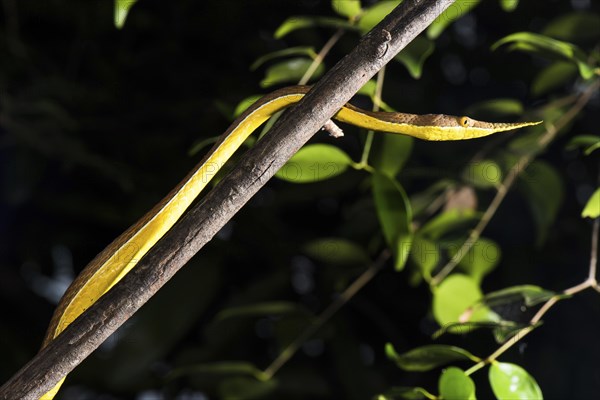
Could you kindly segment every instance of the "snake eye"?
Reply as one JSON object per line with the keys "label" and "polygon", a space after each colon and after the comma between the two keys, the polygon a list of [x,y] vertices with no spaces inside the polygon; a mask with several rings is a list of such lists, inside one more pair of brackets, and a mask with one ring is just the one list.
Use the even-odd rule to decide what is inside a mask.
{"label": "snake eye", "polygon": [[468,127],[471,125],[471,121],[469,117],[464,116],[459,118],[459,124],[463,127]]}

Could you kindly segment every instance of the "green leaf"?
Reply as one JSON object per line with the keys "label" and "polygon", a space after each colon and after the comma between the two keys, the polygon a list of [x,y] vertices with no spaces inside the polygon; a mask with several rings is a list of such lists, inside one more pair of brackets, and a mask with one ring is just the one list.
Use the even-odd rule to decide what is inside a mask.
{"label": "green leaf", "polygon": [[556,293],[534,285],[518,285],[489,293],[484,296],[481,301],[489,306],[498,306],[517,302],[524,302],[526,306],[531,307],[548,300],[556,294]]}
{"label": "green leaf", "polygon": [[480,213],[470,210],[466,210],[452,209],[441,213],[422,226],[418,233],[423,236],[435,240],[439,239],[451,232],[461,229],[466,229],[475,224],[480,217]]}
{"label": "green leaf", "polygon": [[409,255],[412,244],[413,238],[412,232],[404,234],[403,233],[399,235],[396,243],[392,250],[395,256],[394,268],[397,272],[403,270]]}
{"label": "green leaf", "polygon": [[[273,65],[268,68],[265,74],[265,78],[260,82],[260,86],[264,88],[270,87],[282,83],[296,82],[301,79],[309,67],[312,63],[312,59],[302,58],[292,58]],[[322,75],[325,69],[324,65],[321,62],[318,66],[312,76],[313,79]]]}
{"label": "green leaf", "polygon": [[463,173],[463,178],[476,187],[484,189],[488,188],[497,187],[502,181],[502,171],[499,165],[495,162],[491,160],[481,160],[475,162],[469,163]]}
{"label": "green leaf", "polygon": [[355,243],[345,239],[339,238],[321,238],[307,243],[303,248],[305,253],[312,258],[326,264],[343,266],[354,265],[364,265],[368,264],[370,260],[364,249]]}
{"label": "green leaf", "polygon": [[428,240],[417,234],[414,239],[411,249],[410,256],[414,263],[418,266],[421,273],[427,279],[431,278],[431,273],[438,264],[440,260],[439,246],[434,242]]}
{"label": "green leaf", "polygon": [[522,367],[511,363],[506,363],[494,362],[491,366],[489,372],[489,380],[493,391],[497,399],[502,400],[512,400],[519,399],[528,400],[532,399],[539,400],[543,400],[543,395],[535,379],[528,374]]}
{"label": "green leaf", "polygon": [[394,387],[389,390],[383,394],[376,397],[377,400],[388,400],[399,399],[416,400],[429,399],[434,400],[438,398],[433,395],[423,388],[419,387]]}
{"label": "green leaf", "polygon": [[427,30],[427,37],[432,40],[437,38],[449,25],[471,10],[479,4],[480,0],[458,0],[452,4],[430,24]]}
{"label": "green leaf", "polygon": [[437,331],[432,335],[433,339],[438,339],[442,334],[449,333],[460,335],[465,335],[479,329],[492,329],[495,336],[499,332],[503,333],[506,332],[517,332],[526,327],[532,326],[528,324],[518,324],[514,322],[502,320],[499,315],[496,314],[492,311],[487,311],[486,320],[482,321],[459,323],[451,323],[444,326]]}
{"label": "green leaf", "polygon": [[378,139],[372,154],[372,166],[379,172],[393,178],[398,174],[410,156],[412,150],[414,139],[408,136],[382,133]]}
{"label": "green leaf", "polygon": [[571,150],[580,147],[585,147],[584,154],[588,155],[600,147],[600,136],[592,135],[578,135],[570,140],[566,147],[567,150]]}
{"label": "green leaf", "polygon": [[477,103],[469,107],[465,110],[465,114],[474,116],[475,117],[483,119],[494,118],[501,118],[518,116],[523,113],[523,106],[521,102],[517,100],[508,98],[499,98],[497,99],[493,99]]}
{"label": "green leaf", "polygon": [[450,367],[444,370],[439,380],[439,390],[441,397],[445,400],[475,400],[475,385],[472,379],[466,375],[464,371],[456,367]]}
{"label": "green leaf", "polygon": [[332,7],[334,11],[338,14],[346,17],[353,18],[360,14],[362,12],[360,0],[332,0]]}
{"label": "green leaf", "polygon": [[367,96],[371,98],[375,98],[376,89],[377,85],[375,80],[371,79],[365,83],[357,93],[358,94]]}
{"label": "green leaf", "polygon": [[542,34],[559,39],[573,42],[584,41],[597,41],[600,37],[600,17],[597,13],[583,12],[573,12],[559,17],[551,21],[542,32]]}
{"label": "green leaf", "polygon": [[369,31],[374,27],[382,20],[396,7],[403,1],[401,0],[391,0],[389,1],[384,1],[377,3],[371,7],[365,10],[358,22],[358,27],[363,34],[367,33]]}
{"label": "green leaf", "polygon": [[587,57],[585,53],[573,44],[561,41],[545,36],[528,32],[519,32],[507,36],[501,39],[492,45],[492,50],[496,50],[499,47],[505,44],[512,44],[509,50],[518,50],[535,53],[542,55],[550,55],[566,59],[572,61],[577,65],[580,75],[585,79],[589,79],[594,76],[594,71],[593,67],[587,64]]}
{"label": "green leaf", "polygon": [[114,24],[116,28],[121,29],[124,25],[128,14],[131,8],[138,0],[115,0],[114,9]]}
{"label": "green leaf", "polygon": [[307,56],[314,60],[317,55],[313,47],[303,46],[299,46],[297,47],[292,47],[269,53],[260,57],[251,65],[250,69],[255,70],[265,63],[274,59],[297,55]]}
{"label": "green leaf", "polygon": [[218,385],[218,398],[226,400],[251,400],[264,398],[273,392],[277,387],[277,380],[258,381],[245,377],[233,377],[222,381]]}
{"label": "green leaf", "polygon": [[594,219],[600,216],[600,188],[598,188],[592,195],[588,201],[582,213],[582,217],[588,217]]}
{"label": "green leaf", "polygon": [[306,315],[311,315],[304,307],[292,302],[278,301],[259,303],[235,307],[227,308],[217,314],[215,318],[216,321],[221,321],[226,319],[243,317],[246,318],[253,318],[265,316],[297,314]]}
{"label": "green leaf", "polygon": [[[460,269],[469,275],[476,283],[480,284],[483,277],[491,272],[498,264],[501,258],[501,251],[499,246],[491,240],[483,238],[480,238],[469,250],[459,263]],[[455,257],[462,243],[462,241],[459,245],[451,247],[449,250],[451,257]]]}
{"label": "green leaf", "polygon": [[515,10],[517,8],[519,1],[520,0],[500,0],[500,4],[503,10],[507,12],[511,12]]}
{"label": "green leaf", "polygon": [[258,100],[264,96],[262,95],[253,95],[243,99],[243,100],[239,102],[234,111],[234,117],[237,117],[236,118],[240,115],[248,108]]}
{"label": "green leaf", "polygon": [[398,367],[404,370],[422,372],[430,370],[450,363],[455,361],[466,360],[471,360],[477,363],[480,359],[467,351],[458,347],[446,345],[428,345],[413,349],[401,355],[397,354],[392,344],[387,343],[385,349],[386,354],[389,359],[395,362]]}
{"label": "green leaf", "polygon": [[199,141],[193,144],[193,145],[188,152],[188,156],[195,156],[204,148],[208,146],[212,145],[218,141],[219,137],[220,136],[214,136]]}
{"label": "green leaf", "polygon": [[298,183],[307,183],[320,181],[330,179],[343,173],[353,162],[346,153],[337,147],[326,144],[313,144],[303,147],[274,175],[278,178],[289,182]]}
{"label": "green leaf", "polygon": [[252,364],[244,361],[227,361],[223,362],[219,362],[199,364],[177,368],[170,372],[168,376],[169,381],[183,376],[198,375],[232,376],[239,375],[248,376],[258,380],[264,380],[268,379],[264,372]]}
{"label": "green leaf", "polygon": [[397,61],[401,62],[407,69],[411,76],[415,79],[419,79],[422,74],[422,68],[427,58],[434,52],[435,46],[432,41],[422,36],[418,36],[410,43],[398,54],[393,58]]}
{"label": "green leaf", "polygon": [[373,192],[378,218],[385,238],[388,244],[394,253],[396,258],[395,269],[399,270],[403,269],[409,254],[412,242],[412,234],[410,225],[412,221],[412,213],[408,199],[404,190],[397,181],[385,175],[378,173],[374,173],[372,178],[373,180]]}
{"label": "green leaf", "polygon": [[550,92],[564,85],[569,81],[573,81],[577,74],[577,68],[572,62],[557,61],[540,71],[534,79],[531,85],[531,91],[534,96],[540,96]]}
{"label": "green leaf", "polygon": [[[532,325],[528,324],[516,323],[507,322],[500,323],[492,331],[495,341],[500,344],[504,343],[513,338],[520,333],[525,328],[531,328]],[[540,322],[536,325],[532,327],[535,328],[541,324]]]}
{"label": "green leaf", "polygon": [[[456,322],[463,322],[465,313],[483,297],[483,295],[477,283],[471,278],[462,274],[452,274],[447,278],[435,289],[433,299],[433,313],[436,320],[441,327]],[[488,308],[479,308],[472,316],[469,312],[469,320],[474,321],[486,319],[488,315]]]}
{"label": "green leaf", "polygon": [[529,203],[537,228],[537,244],[540,245],[544,242],[557,214],[563,199],[563,184],[560,176],[554,167],[542,161],[535,161],[520,175],[518,187],[522,191]]}
{"label": "green leaf", "polygon": [[305,16],[295,16],[287,19],[279,26],[274,34],[275,39],[280,39],[292,32],[296,30],[309,28],[317,26],[322,27],[327,27],[339,29],[354,30],[358,30],[355,26],[347,21],[338,18]]}

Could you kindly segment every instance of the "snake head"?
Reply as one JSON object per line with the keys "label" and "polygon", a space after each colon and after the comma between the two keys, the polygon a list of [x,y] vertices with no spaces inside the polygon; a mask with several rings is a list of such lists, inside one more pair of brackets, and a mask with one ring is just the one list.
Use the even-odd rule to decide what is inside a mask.
{"label": "snake head", "polygon": [[470,118],[466,116],[461,116],[463,117],[459,117],[458,120],[459,125],[465,128],[467,128],[473,126],[473,120]]}

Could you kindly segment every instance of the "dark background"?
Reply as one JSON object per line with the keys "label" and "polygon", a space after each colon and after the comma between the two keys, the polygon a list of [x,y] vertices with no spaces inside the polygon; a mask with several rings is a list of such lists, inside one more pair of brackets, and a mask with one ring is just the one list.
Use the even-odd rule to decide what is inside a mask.
{"label": "dark background", "polygon": [[[272,34],[286,18],[296,15],[332,15],[328,0],[174,1],[142,0],[134,6],[123,30],[114,29],[112,1],[3,1],[0,15],[0,379],[2,383],[37,352],[61,290],[103,247],[157,202],[201,157],[187,154],[195,143],[223,132],[230,121],[229,110],[247,95],[266,92],[258,86],[265,70],[249,71],[253,61],[268,52],[297,45],[321,47],[333,32],[324,28],[299,31],[279,41]],[[226,307],[276,300],[292,301],[317,314],[367,266],[361,264],[342,268],[318,264],[303,255],[302,245],[318,237],[343,237],[363,245],[374,258],[381,249],[371,240],[380,234],[364,172],[350,171],[330,181],[300,186],[274,179],[143,310],[70,375],[60,395],[64,398],[202,398],[200,392],[214,399],[223,380],[196,374],[166,381],[165,374],[175,367],[225,360],[244,360],[264,369],[277,354],[278,344],[292,338],[307,322],[303,315],[236,319],[219,323],[213,318]],[[277,375],[281,385],[273,398],[367,398],[392,386],[422,385],[435,393],[438,373],[405,373],[384,357],[384,344],[391,341],[400,352],[431,342],[430,335],[437,329],[429,312],[430,294],[425,285],[410,287],[406,273],[397,273],[389,266],[370,283]],[[487,1],[442,34],[420,80],[412,80],[403,66],[395,62],[387,69],[383,98],[401,111],[459,114],[474,102],[500,97],[514,97],[530,106],[550,100],[529,98],[529,84],[544,62],[525,54],[488,50],[493,41],[517,31],[539,31],[549,20],[571,11],[600,12],[597,1],[522,1],[514,13],[504,13],[496,2]],[[569,135],[598,132],[598,99],[542,157],[560,171],[564,185],[564,202],[544,245],[538,246],[531,211],[522,195],[510,193],[484,235],[500,243],[504,254],[500,266],[482,282],[485,292],[527,282],[558,291],[583,281],[588,269],[591,224],[578,216],[594,185],[598,160],[563,150]],[[523,365],[537,380],[547,398],[590,399],[600,391],[599,304],[597,294],[587,292],[556,306],[544,319],[545,324],[500,359]],[[410,195],[419,191],[441,176],[456,177],[485,141],[451,143],[417,143],[400,181]],[[489,334],[480,332],[462,337],[445,336],[440,342],[455,344],[483,357],[497,348]],[[336,142],[318,133],[313,141],[337,144],[358,161],[364,137],[347,127],[347,137]],[[358,36],[349,32],[324,62],[329,68],[354,46]],[[486,369],[474,374],[479,398],[490,397]],[[571,83],[552,94],[558,97],[575,90]],[[481,209],[491,200],[491,193],[481,193]]]}

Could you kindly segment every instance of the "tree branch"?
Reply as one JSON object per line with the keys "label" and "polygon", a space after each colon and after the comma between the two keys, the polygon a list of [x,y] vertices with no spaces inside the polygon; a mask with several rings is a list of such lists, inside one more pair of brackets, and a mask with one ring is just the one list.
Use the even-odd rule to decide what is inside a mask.
{"label": "tree branch", "polygon": [[273,175],[309,139],[379,70],[451,4],[455,0],[422,0],[403,2],[369,33],[363,37],[354,50],[329,71],[299,103],[276,123],[271,132],[243,156],[238,166],[211,191],[142,259],[134,269],[70,325],[54,340],[43,349],[0,389],[0,399],[37,399],[80,363],[147,301],[196,253],[200,250]]}

